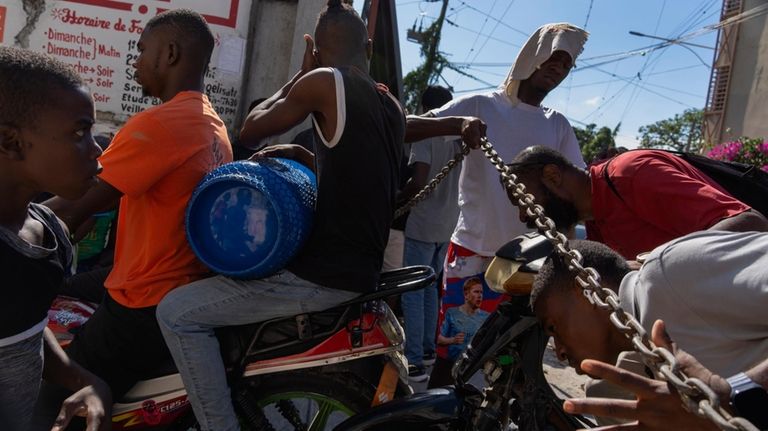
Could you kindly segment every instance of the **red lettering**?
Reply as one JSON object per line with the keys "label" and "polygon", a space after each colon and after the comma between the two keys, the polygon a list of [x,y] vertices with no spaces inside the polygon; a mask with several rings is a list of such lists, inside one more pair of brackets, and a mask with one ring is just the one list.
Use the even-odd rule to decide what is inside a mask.
{"label": "red lettering", "polygon": [[98,93],[93,93],[93,97],[95,102],[102,103],[108,103],[111,98],[110,96]]}
{"label": "red lettering", "polygon": [[98,17],[78,16],[77,11],[67,8],[66,8],[56,11],[57,16],[60,16],[61,22],[73,25],[79,25],[105,29],[109,29],[112,25],[111,21],[102,19]]}
{"label": "red lettering", "polygon": [[5,27],[6,7],[4,6],[0,6],[0,43],[2,43],[4,34]]}
{"label": "red lettering", "polygon": [[141,33],[143,29],[144,28],[140,26],[141,21],[139,20],[133,20],[132,18],[131,22],[131,26],[128,31],[131,33],[135,33],[139,34]]}

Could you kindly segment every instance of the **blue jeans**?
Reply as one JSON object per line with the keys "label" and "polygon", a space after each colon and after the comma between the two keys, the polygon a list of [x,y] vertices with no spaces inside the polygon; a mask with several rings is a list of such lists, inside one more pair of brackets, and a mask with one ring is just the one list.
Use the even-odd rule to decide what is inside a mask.
{"label": "blue jeans", "polygon": [[157,317],[162,332],[181,375],[196,417],[203,430],[228,431],[240,429],[231,400],[230,391],[227,384],[225,370],[214,328],[265,321],[270,319],[324,310],[356,297],[357,293],[323,287],[297,277],[289,271],[282,271],[270,277],[254,280],[236,280],[221,276],[200,280],[171,291],[157,307]]}
{"label": "blue jeans", "polygon": [[[437,282],[431,285],[420,290],[405,293],[401,295],[401,303],[405,324],[406,343],[405,350],[408,363],[423,368],[423,355],[435,353],[438,309],[438,299]],[[448,242],[438,243],[424,242],[406,237],[404,248],[404,265],[430,265],[437,275],[442,269],[447,249]]]}

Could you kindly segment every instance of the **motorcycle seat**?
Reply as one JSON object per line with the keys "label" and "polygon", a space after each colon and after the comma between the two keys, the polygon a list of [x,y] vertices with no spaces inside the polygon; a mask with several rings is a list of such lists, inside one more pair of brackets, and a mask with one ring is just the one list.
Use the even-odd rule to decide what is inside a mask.
{"label": "motorcycle seat", "polygon": [[229,368],[237,366],[247,357],[248,361],[272,359],[304,352],[314,347],[347,325],[350,321],[358,319],[361,314],[375,304],[373,302],[386,297],[425,287],[432,283],[435,278],[434,272],[429,266],[412,266],[382,273],[376,291],[357,297],[329,310],[280,318],[244,325],[220,328],[216,330],[225,364]]}

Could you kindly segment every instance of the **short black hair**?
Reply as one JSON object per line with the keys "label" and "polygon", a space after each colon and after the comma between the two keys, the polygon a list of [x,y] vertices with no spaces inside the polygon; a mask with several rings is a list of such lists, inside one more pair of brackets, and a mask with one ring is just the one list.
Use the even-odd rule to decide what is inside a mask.
{"label": "short black hair", "polygon": [[426,112],[441,107],[453,99],[453,97],[449,89],[441,86],[434,86],[430,85],[423,93],[421,99],[421,104],[425,113]]}
{"label": "short black hair", "polygon": [[513,173],[519,176],[525,176],[535,172],[541,173],[543,166],[551,164],[559,167],[562,169],[577,169],[575,165],[559,152],[549,147],[539,145],[525,148],[518,154],[508,166],[509,166]]}
{"label": "short black hair", "polygon": [[328,39],[333,41],[333,47],[323,47],[333,51],[345,57],[351,57],[360,53],[364,50],[368,40],[368,32],[365,24],[349,2],[339,0],[329,0],[326,6],[320,13],[316,24],[315,33],[316,43],[320,46],[321,33],[330,32]]}
{"label": "short black hair", "polygon": [[202,54],[206,64],[209,62],[214,46],[215,40],[212,32],[203,16],[194,10],[181,8],[165,11],[155,16],[148,21],[145,27],[145,31],[162,26],[171,26],[174,30],[179,38],[178,42],[193,47]]}
{"label": "short black hair", "polygon": [[[592,267],[601,275],[601,286],[617,291],[621,281],[630,269],[625,259],[616,252],[605,245],[597,242],[586,240],[569,240],[570,249],[578,251],[583,257],[582,266],[587,267]],[[538,299],[545,297],[554,290],[581,287],[574,284],[575,276],[569,269],[566,261],[557,254],[553,254],[544,263],[535,278],[530,297],[530,305],[533,310]]]}
{"label": "short black hair", "polygon": [[61,61],[47,55],[20,48],[8,47],[0,47],[0,123],[20,127],[28,125],[38,113],[40,108],[51,103],[51,91],[58,89],[77,89],[85,85],[83,80],[72,68]]}

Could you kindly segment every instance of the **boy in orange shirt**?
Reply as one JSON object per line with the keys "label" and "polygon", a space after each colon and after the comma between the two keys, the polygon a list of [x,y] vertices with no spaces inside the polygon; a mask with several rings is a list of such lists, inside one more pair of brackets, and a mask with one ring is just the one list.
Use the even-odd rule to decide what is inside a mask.
{"label": "boy in orange shirt", "polygon": [[114,266],[105,283],[108,293],[96,312],[77,335],[68,350],[72,357],[108,382],[116,398],[121,397],[137,382],[171,359],[155,318],[155,306],[172,289],[204,277],[209,272],[196,258],[187,243],[184,228],[184,210],[192,192],[203,176],[222,164],[232,160],[232,151],[225,126],[203,92],[204,75],[214,44],[214,38],[204,19],[195,11],[179,9],[162,13],[148,22],[138,42],[139,56],[134,64],[136,79],[146,94],[161,99],[162,104],[135,115],[124,125],[100,160],[104,168],[98,185],[79,201],[65,201],[57,197],[47,203],[73,230],[88,216],[111,206],[120,198]]}

